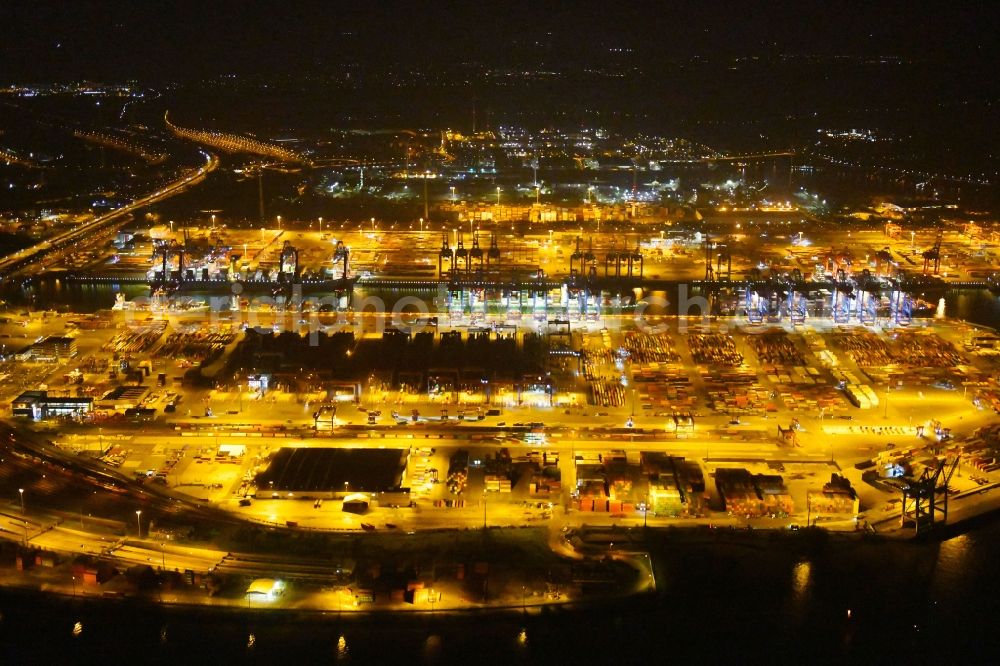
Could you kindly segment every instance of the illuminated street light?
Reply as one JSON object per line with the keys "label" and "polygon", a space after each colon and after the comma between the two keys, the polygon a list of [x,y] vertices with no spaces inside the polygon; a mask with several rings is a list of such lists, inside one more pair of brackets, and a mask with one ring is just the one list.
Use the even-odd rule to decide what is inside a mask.
{"label": "illuminated street light", "polygon": [[281,221],[282,219],[280,215],[278,215],[277,217],[277,221],[279,232],[281,229]]}
{"label": "illuminated street light", "polygon": [[323,218],[321,215],[318,219],[319,225],[319,229],[322,234],[323,228]]}
{"label": "illuminated street light", "polygon": [[499,207],[500,205],[501,187],[498,186],[496,189],[497,195],[497,206]]}
{"label": "illuminated street light", "polygon": [[18,490],[20,498],[21,509],[21,513],[24,514],[25,513],[24,500],[24,490],[23,488],[19,488]]}
{"label": "illuminated street light", "polygon": [[428,179],[430,176],[429,172],[425,170],[423,177],[424,203],[424,216],[429,218],[429,209],[428,186]]}
{"label": "illuminated street light", "polygon": [[141,539],[141,516],[142,510],[136,510],[137,522],[137,534],[138,534],[137,538]]}

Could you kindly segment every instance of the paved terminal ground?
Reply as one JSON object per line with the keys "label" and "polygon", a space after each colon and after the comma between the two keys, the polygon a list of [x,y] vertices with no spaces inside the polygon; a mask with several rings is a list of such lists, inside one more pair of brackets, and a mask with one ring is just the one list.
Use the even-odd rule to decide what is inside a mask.
{"label": "paved terminal ground", "polygon": [[[484,390],[443,386],[431,392],[393,385],[390,377],[363,376],[355,393],[333,395],[330,380],[309,373],[264,389],[233,378],[212,390],[178,381],[209,344],[215,346],[218,364],[238,349],[244,334],[236,327],[218,340],[203,341],[195,313],[135,318],[135,313],[117,312],[103,328],[73,327],[79,316],[49,314],[1,325],[0,335],[12,345],[71,331],[79,345],[76,357],[47,362],[7,357],[4,401],[8,406],[20,390],[43,386],[53,394],[89,394],[100,404],[81,424],[61,423],[54,441],[68,450],[101,458],[120,471],[262,522],[319,529],[404,529],[491,524],[665,524],[704,522],[777,526],[821,522],[840,529],[875,524],[899,511],[899,496],[866,483],[856,463],[876,459],[882,473],[920,472],[920,462],[978,427],[994,423],[996,356],[968,345],[979,329],[942,320],[918,320],[906,329],[844,327],[813,319],[805,328],[722,319],[707,323],[664,318],[665,332],[639,332],[627,324],[606,329],[580,328],[556,341],[572,355],[551,357],[546,371],[553,391]],[[339,511],[339,499],[271,499],[253,482],[284,446],[310,447],[393,448],[409,454],[405,476],[413,505],[396,500],[384,508],[376,499],[367,515]],[[755,475],[781,475],[792,510],[765,510],[739,516],[726,507],[713,478],[718,468],[743,468]],[[705,477],[705,491],[680,488],[689,500],[680,510],[653,511],[643,451],[696,461]],[[846,477],[859,498],[858,514],[811,515],[809,493],[821,492],[833,473]],[[952,486],[966,491],[993,483],[994,470],[972,472],[979,453],[968,452],[961,461],[966,475],[953,477]],[[595,464],[605,487],[595,497],[612,503],[597,512],[583,510],[581,468],[593,477]],[[102,395],[129,381],[145,387],[133,405],[107,404]],[[451,330],[470,338],[464,326],[440,324],[438,336]],[[135,407],[156,410],[138,420],[122,411]],[[320,423],[315,415],[324,404],[330,406],[329,422]],[[468,456],[463,469],[451,469],[458,454]],[[531,331],[527,324],[514,333],[517,339]],[[610,469],[619,457],[626,471]],[[135,379],[120,370],[125,360]],[[464,474],[464,486],[448,478]]]}
{"label": "paved terminal ground", "polygon": [[[242,279],[259,279],[278,269],[286,242],[298,251],[298,270],[307,278],[341,276],[342,264],[333,258],[338,242],[350,249],[350,275],[406,280],[436,280],[442,242],[455,251],[461,240],[465,251],[477,247],[485,254],[496,240],[498,255],[489,262],[488,270],[502,273],[542,270],[550,277],[562,277],[579,268],[579,254],[592,253],[598,262],[598,275],[603,275],[607,253],[640,251],[643,256],[643,275],[651,279],[698,280],[705,277],[705,234],[710,234],[717,250],[712,252],[713,268],[740,280],[757,272],[779,274],[798,269],[806,279],[844,267],[849,274],[867,269],[874,275],[925,274],[924,252],[932,249],[940,238],[937,275],[947,280],[981,280],[996,272],[1000,237],[979,227],[954,223],[941,227],[905,227],[900,224],[877,224],[862,220],[832,223],[815,218],[807,209],[792,208],[784,211],[723,211],[709,214],[699,225],[670,221],[599,226],[592,220],[580,223],[558,222],[529,224],[455,220],[413,225],[375,221],[331,222],[321,231],[316,224],[300,223],[296,228],[272,229],[207,228],[190,225],[172,230],[160,226],[125,250],[95,249],[80,266],[67,261],[63,268],[83,269],[107,276],[145,274],[152,269],[153,241],[174,241],[191,246],[184,266],[200,271],[207,268],[211,275],[233,267],[214,248],[226,247],[239,257],[235,267]],[[726,260],[718,262],[715,256],[721,252]]]}
{"label": "paved terminal ground", "polygon": [[[526,605],[576,599],[593,584],[622,594],[655,585],[641,558],[641,527],[805,528],[906,535],[901,488],[946,461],[950,523],[994,507],[1000,474],[998,358],[992,332],[942,318],[914,319],[910,326],[839,324],[812,312],[802,326],[783,321],[752,324],[742,317],[648,317],[640,327],[632,313],[605,307],[598,316],[570,312],[568,325],[538,321],[531,310],[485,312],[468,303],[403,318],[408,327],[436,320],[424,337],[384,334],[378,313],[294,313],[241,301],[221,311],[197,303],[74,314],[10,310],[0,322],[0,405],[11,410],[24,390],[91,404],[82,414],[18,416],[17,424],[51,440],[69,460],[97,466],[85,475],[52,466],[0,464],[0,482],[8,499],[0,508],[0,535],[9,543],[179,572],[216,573],[229,587],[196,594],[180,583],[165,591],[165,600],[234,604],[265,600],[245,597],[242,581],[297,570],[306,579],[266,603],[291,608],[367,609],[372,563],[400,565],[388,544],[403,543],[437,549],[458,530],[481,540],[450,562],[420,562],[422,586],[408,591],[397,573],[381,580],[379,608],[460,608],[484,604]],[[569,571],[552,579],[515,568],[496,572],[494,597],[480,596],[487,575],[479,567],[483,534],[531,534],[504,552],[557,558],[560,566],[598,552],[628,563],[631,573]],[[439,235],[399,248],[363,233],[347,241],[360,248],[356,257],[374,274],[437,273],[423,264]],[[267,470],[324,451],[348,457],[366,450],[390,459],[367,475],[330,461],[329,474],[313,474],[316,460],[298,470],[319,484],[271,488]],[[367,557],[364,576],[320,580],[298,560],[318,550],[338,554],[363,533],[387,551]],[[511,262],[558,274],[574,249],[572,234],[564,230],[547,237],[516,239]],[[698,278],[704,264],[697,245],[653,247],[645,271]],[[773,264],[805,268],[826,259],[800,244],[769,257]],[[56,572],[29,574],[53,590],[78,591],[65,561]],[[974,263],[959,263],[961,239],[945,238],[952,246],[941,273],[971,277]],[[284,235],[258,233],[261,247],[253,260],[267,265]],[[902,262],[913,263],[920,244],[884,240]],[[302,232],[300,257],[319,270],[323,253],[308,251],[309,232]],[[753,268],[748,262],[735,262],[735,275]],[[874,248],[884,241],[870,234],[864,242]]]}

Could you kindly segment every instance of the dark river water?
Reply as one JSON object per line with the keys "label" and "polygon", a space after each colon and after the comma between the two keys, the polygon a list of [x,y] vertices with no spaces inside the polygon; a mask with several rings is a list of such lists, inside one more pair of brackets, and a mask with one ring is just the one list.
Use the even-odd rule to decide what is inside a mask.
{"label": "dark river water", "polygon": [[[165,608],[133,602],[87,602],[0,591],[0,661],[5,664],[114,662],[123,658],[145,663],[427,663],[802,663],[900,662],[995,663],[1000,641],[994,625],[1000,613],[997,561],[1000,554],[1000,524],[989,518],[966,533],[948,539],[916,543],[831,541],[802,534],[793,537],[732,534],[660,543],[653,554],[659,592],[654,596],[526,615],[519,611],[355,616]],[[73,636],[74,623],[82,623],[82,634]]]}
{"label": "dark river water", "polygon": [[[31,304],[37,308],[67,309],[76,312],[93,312],[112,307],[117,292],[124,292],[127,300],[149,296],[149,289],[140,285],[109,283],[95,285],[72,283],[52,278],[44,278],[27,289],[14,285],[8,285],[0,291],[0,297],[15,305]],[[985,290],[951,290],[945,294],[945,316],[993,328],[1000,328],[1000,296]],[[398,299],[405,296],[415,296],[427,299],[429,304],[437,292],[392,289],[368,290],[357,288],[352,296],[355,300],[370,296],[377,296],[383,299],[389,308]],[[666,299],[666,307],[658,307],[659,300],[654,299],[647,314],[676,314],[674,302],[680,300],[662,292],[651,292],[652,296]],[[184,296],[209,301],[212,294],[193,291],[184,292]],[[695,296],[699,292],[692,290],[690,295]],[[325,294],[314,294],[319,298]]]}

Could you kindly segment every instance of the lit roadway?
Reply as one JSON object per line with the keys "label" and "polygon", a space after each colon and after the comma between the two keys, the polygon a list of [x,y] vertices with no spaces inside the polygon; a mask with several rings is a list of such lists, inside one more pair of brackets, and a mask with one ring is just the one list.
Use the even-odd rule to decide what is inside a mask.
{"label": "lit roadway", "polygon": [[[573,485],[574,461],[570,452],[620,450],[664,450],[687,458],[779,460],[812,463],[831,460],[851,461],[872,455],[860,453],[869,445],[889,440],[919,442],[918,438],[880,437],[838,431],[862,423],[901,426],[913,412],[964,412],[966,419],[960,429],[972,428],[990,415],[959,410],[956,392],[922,398],[902,390],[892,397],[889,419],[873,409],[863,418],[850,422],[804,418],[803,447],[785,447],[765,439],[720,441],[718,429],[699,424],[690,439],[666,439],[663,435],[611,438],[604,428],[585,429],[565,427],[565,422],[581,418],[558,410],[537,410],[532,416],[547,421],[548,446],[505,439],[500,445],[513,450],[559,450],[565,490]],[[643,516],[565,512],[566,496],[553,496],[551,510],[546,502],[533,497],[528,504],[499,493],[468,494],[465,509],[437,508],[417,492],[417,508],[378,507],[362,516],[342,511],[340,502],[332,500],[315,509],[312,501],[256,498],[249,507],[238,507],[233,485],[221,491],[216,501],[233,515],[260,524],[281,526],[292,520],[302,529],[357,531],[368,522],[379,532],[401,533],[424,529],[453,529],[524,525],[548,528],[550,546],[557,552],[571,555],[562,540],[563,530],[585,523],[593,526],[642,525]],[[136,537],[128,524],[126,538],[76,528],[76,519],[29,510],[24,516],[15,505],[0,514],[0,538],[65,553],[102,554],[130,564],[147,564],[156,568],[202,571],[232,567],[251,577],[292,569],[297,565],[295,557],[259,558],[249,554],[233,560],[227,553],[209,548],[195,548]],[[273,440],[268,445],[307,443],[339,446],[407,448],[415,446],[455,446],[488,449],[498,446],[464,440],[461,435],[484,430],[472,427],[399,426],[378,429],[382,437],[358,439],[343,433],[325,440],[317,438]],[[651,526],[711,524],[742,526],[746,521],[716,513],[701,519],[647,518]],[[140,445],[163,444],[177,436],[146,431],[135,438]],[[773,429],[775,420],[752,419],[737,431],[754,430],[762,434]],[[209,445],[217,441],[215,434],[182,438],[186,445]],[[802,520],[803,516],[795,515],[781,521],[762,521],[757,525],[775,527]],[[874,523],[882,513],[873,506],[866,516]],[[316,572],[302,572],[303,577],[317,578]],[[230,440],[224,430],[217,437]],[[433,433],[431,440],[420,436]]]}
{"label": "lit roadway", "polygon": [[19,270],[37,262],[51,251],[66,248],[86,239],[88,235],[105,225],[118,219],[132,212],[171,197],[204,180],[206,175],[217,168],[218,160],[216,156],[204,151],[200,151],[205,160],[204,164],[195,170],[186,172],[183,176],[154,192],[96,218],[73,229],[47,239],[35,245],[12,254],[0,260],[0,276],[9,277]]}
{"label": "lit roadway", "polygon": [[254,138],[224,132],[199,130],[181,127],[169,122],[168,111],[164,115],[164,121],[168,128],[180,137],[191,140],[229,152],[238,153],[243,152],[271,157],[284,161],[291,162],[308,163],[307,159],[295,152],[276,144],[258,140]]}
{"label": "lit roadway", "polygon": [[790,150],[784,151],[763,152],[740,154],[722,154],[714,156],[668,159],[658,159],[652,160],[661,164],[684,164],[703,163],[726,162],[736,162],[781,157],[796,157],[796,152]]}
{"label": "lit roadway", "polygon": [[[183,420],[169,424],[186,432],[181,441],[189,447],[211,448],[221,443],[243,443],[259,454],[258,449],[292,445],[368,448],[452,447],[485,450],[507,448],[511,453],[544,450],[560,453],[564,492],[575,484],[574,456],[582,452],[631,451],[660,451],[685,458],[704,460],[707,473],[717,464],[774,461],[826,465],[832,460],[839,461],[842,472],[860,484],[860,473],[852,468],[856,461],[868,459],[891,442],[900,448],[927,446],[927,440],[915,437],[915,426],[933,415],[954,429],[956,435],[992,421],[992,414],[978,411],[957,391],[945,391],[928,387],[893,390],[888,406],[854,412],[852,421],[797,413],[803,429],[798,434],[799,446],[779,444],[775,437],[777,424],[787,427],[792,414],[766,418],[743,416],[740,426],[729,425],[729,417],[713,414],[696,420],[694,432],[677,436],[663,429],[668,419],[636,413],[634,430],[624,428],[628,408],[611,409],[607,417],[594,418],[593,407],[569,412],[557,408],[506,409],[503,415],[468,424],[389,425],[385,414],[375,428],[360,424],[365,414],[347,408],[344,416],[360,425],[344,426],[325,437],[316,437],[309,427],[285,425],[285,419],[274,419],[287,428],[282,439],[229,437],[228,429],[245,422],[247,417],[223,414],[211,422]],[[339,502],[332,501],[315,510],[311,501],[272,500],[262,493],[251,507],[238,507],[233,492],[236,484],[214,493],[214,501],[245,518],[279,526],[293,520],[304,528],[359,530],[362,523],[372,523],[381,531],[389,523],[401,530],[483,526],[482,497],[469,495],[466,509],[438,509],[430,506],[430,499],[416,495],[417,510],[380,508],[364,516],[341,512]],[[518,501],[496,494],[488,497],[486,522],[491,525],[546,524],[569,525],[611,519],[611,515],[579,514],[564,517],[558,507],[549,522],[539,510],[528,510]],[[177,446],[177,431],[158,432],[148,425],[143,434],[133,433],[132,445],[144,448]],[[546,445],[518,439],[524,429],[509,428],[513,422],[545,422]],[[551,500],[560,508],[567,498],[555,496]],[[494,438],[478,441],[469,438],[476,434]],[[254,423],[268,417],[257,412]],[[671,524],[657,519],[650,524]],[[628,522],[642,521],[634,516]]]}
{"label": "lit roadway", "polygon": [[22,542],[26,540],[30,545],[51,551],[99,556],[111,555],[116,559],[129,564],[147,564],[168,569],[207,571],[218,565],[227,554],[222,551],[169,544],[147,539],[120,538],[69,527],[66,520],[29,511],[25,516],[9,512],[0,513],[0,538]]}
{"label": "lit roadway", "polygon": [[[247,471],[251,454],[264,453],[259,449],[283,446],[329,446],[339,448],[384,448],[439,447],[472,448],[478,451],[508,449],[513,455],[540,450],[559,453],[565,492],[575,484],[575,454],[584,452],[631,451],[660,451],[690,459],[779,460],[807,463],[825,463],[830,459],[827,447],[783,448],[761,437],[753,441],[721,440],[716,428],[700,426],[690,439],[667,439],[662,434],[627,434],[616,428],[618,438],[612,438],[608,429],[597,427],[592,431],[559,427],[562,419],[580,418],[550,411],[544,418],[536,412],[534,417],[548,421],[548,444],[529,443],[497,432],[498,442],[469,441],[470,434],[491,432],[475,427],[398,426],[383,429],[373,438],[356,438],[353,433],[341,432],[327,438],[294,437],[266,440],[228,437],[223,424],[217,433],[183,437],[183,444],[195,449],[236,442],[246,444],[250,450],[241,471]],[[509,495],[490,493],[486,498],[485,517],[482,495],[466,495],[466,509],[431,507],[431,498],[414,491],[415,508],[374,508],[362,515],[341,511],[340,501],[330,500],[317,509],[312,500],[270,499],[266,489],[261,489],[250,507],[239,507],[234,492],[239,484],[238,479],[213,495],[214,502],[241,517],[266,524],[282,526],[292,520],[304,529],[360,530],[363,523],[372,523],[381,531],[391,524],[402,531],[483,526],[484,521],[489,525],[577,526],[582,522],[592,523],[603,518],[611,519],[610,514],[575,513],[565,517],[560,508],[568,498],[557,494],[549,499],[530,498],[531,509]],[[176,433],[153,434],[147,431],[133,440],[132,445],[144,448],[177,446]],[[556,509],[549,520],[535,504],[553,502]],[[857,456],[855,444],[838,451],[850,460]],[[762,422],[756,434],[762,435],[774,427],[771,419],[769,426]],[[743,426],[748,432],[755,427]],[[712,522],[722,522],[717,516]]]}

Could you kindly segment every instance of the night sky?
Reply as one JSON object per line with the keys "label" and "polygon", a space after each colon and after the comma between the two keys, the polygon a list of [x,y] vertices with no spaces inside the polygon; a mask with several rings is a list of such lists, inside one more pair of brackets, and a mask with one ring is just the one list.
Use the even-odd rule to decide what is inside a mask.
{"label": "night sky", "polygon": [[[593,67],[629,57],[647,67],[697,55],[709,58],[798,54],[872,56],[883,55],[942,62],[973,85],[998,64],[999,2],[836,2],[686,3],[562,2],[425,3],[421,2],[144,2],[7,2],[0,3],[0,83],[54,80],[183,80],[226,73],[270,75],[295,74],[352,61],[373,66],[404,62],[432,68],[466,62],[515,67]],[[632,49],[623,56],[610,49]]]}

